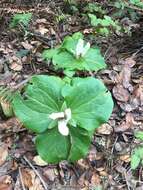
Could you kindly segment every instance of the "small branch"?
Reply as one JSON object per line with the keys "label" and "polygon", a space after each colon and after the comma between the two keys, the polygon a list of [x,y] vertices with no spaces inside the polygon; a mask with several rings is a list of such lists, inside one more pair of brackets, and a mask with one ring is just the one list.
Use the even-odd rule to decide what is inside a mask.
{"label": "small branch", "polygon": [[21,185],[23,190],[26,190],[23,180],[23,177],[21,172],[21,168],[19,166],[19,174]]}
{"label": "small branch", "polygon": [[24,159],[29,165],[33,170],[35,173],[39,178],[42,184],[45,189],[45,190],[49,190],[48,189],[47,185],[39,173],[34,167],[30,161],[25,157],[27,156],[23,156]]}
{"label": "small branch", "polygon": [[17,90],[24,86],[30,79],[32,77],[28,77],[28,78],[24,80],[12,88],[15,90]]}

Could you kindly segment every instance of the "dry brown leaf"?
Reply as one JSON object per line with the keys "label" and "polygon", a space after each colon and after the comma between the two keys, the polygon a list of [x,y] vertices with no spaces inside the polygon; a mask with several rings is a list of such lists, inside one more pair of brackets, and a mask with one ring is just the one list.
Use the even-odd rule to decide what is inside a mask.
{"label": "dry brown leaf", "polygon": [[101,179],[99,175],[95,172],[94,172],[91,178],[91,185],[94,186],[102,184],[101,183]]}
{"label": "dry brown leaf", "polygon": [[47,166],[49,164],[43,160],[42,159],[39,155],[38,155],[34,157],[33,160],[36,164],[36,165],[41,166]]}
{"label": "dry brown leaf", "polygon": [[55,182],[54,181],[56,177],[56,173],[55,169],[49,168],[47,168],[44,172],[43,176],[44,175],[49,181]]}
{"label": "dry brown leaf", "polygon": [[127,163],[131,161],[131,156],[127,154],[128,155],[122,155],[120,156],[120,160],[121,160]]}
{"label": "dry brown leaf", "polygon": [[50,31],[46,28],[45,27],[44,25],[39,25],[39,27],[38,31],[43,35],[49,32]]}
{"label": "dry brown leaf", "polygon": [[125,59],[124,64],[131,68],[136,64],[136,60],[135,62],[133,55],[132,57],[129,57]]}
{"label": "dry brown leaf", "polygon": [[127,102],[129,99],[130,95],[127,89],[126,89],[121,85],[119,84],[113,88],[113,94],[116,100],[123,102]]}
{"label": "dry brown leaf", "polygon": [[26,187],[28,188],[32,186],[33,185],[32,182],[32,177],[29,171],[31,171],[29,169],[25,168],[26,169],[21,169],[22,179],[25,186]]}
{"label": "dry brown leaf", "polygon": [[0,166],[4,164],[7,158],[8,154],[8,147],[4,144],[3,143],[0,147]]}
{"label": "dry brown leaf", "polygon": [[13,131],[18,131],[22,125],[19,120],[15,117],[8,119],[6,122],[0,123],[0,130],[8,130],[13,129]]}
{"label": "dry brown leaf", "polygon": [[24,41],[26,42],[21,42],[22,46],[26,49],[29,50],[33,49],[33,46],[32,45],[27,42],[29,41]]}
{"label": "dry brown leaf", "polygon": [[10,176],[6,175],[5,176],[1,176],[0,179],[0,190],[12,190],[12,178]]}
{"label": "dry brown leaf", "polygon": [[109,124],[105,123],[106,124],[102,124],[97,130],[97,133],[104,135],[110,135],[113,131],[113,129]]}
{"label": "dry brown leaf", "polygon": [[42,187],[40,179],[38,178],[33,170],[26,168],[27,169],[23,169],[21,170],[23,182],[25,186],[26,187],[30,190],[44,190],[44,188]]}
{"label": "dry brown leaf", "polygon": [[10,66],[11,69],[15,71],[21,71],[22,69],[22,65],[17,63],[18,62],[13,62]]}
{"label": "dry brown leaf", "polygon": [[128,65],[124,65],[123,69],[122,70],[119,75],[120,84],[122,84],[124,88],[129,89],[127,88],[131,88],[130,79],[131,81],[131,69]]}
{"label": "dry brown leaf", "polygon": [[138,125],[137,124],[134,120],[134,118],[133,114],[129,113],[127,113],[126,116],[125,121],[122,122],[120,126],[119,124],[119,126],[114,128],[115,132],[123,132],[129,129],[130,127],[131,129],[134,125]]}

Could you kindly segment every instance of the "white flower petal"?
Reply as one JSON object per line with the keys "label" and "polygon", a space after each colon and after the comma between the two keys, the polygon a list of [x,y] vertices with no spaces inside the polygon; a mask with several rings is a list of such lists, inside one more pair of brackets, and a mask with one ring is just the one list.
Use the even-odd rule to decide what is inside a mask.
{"label": "white flower petal", "polygon": [[83,49],[82,53],[82,57],[85,56],[85,55],[90,48],[90,43],[88,42]]}
{"label": "white flower petal", "polygon": [[83,39],[79,39],[76,47],[76,56],[78,57],[82,54],[84,43]]}
{"label": "white flower petal", "polygon": [[50,118],[54,120],[64,118],[64,114],[65,116],[64,112],[56,112],[58,113],[53,113],[49,115],[49,119]]}
{"label": "white flower petal", "polygon": [[71,109],[69,108],[65,110],[65,112],[67,123],[71,118]]}
{"label": "white flower petal", "polygon": [[67,121],[65,120],[61,120],[59,121],[58,122],[58,129],[60,133],[64,136],[68,136],[69,132],[69,128],[67,126]]}

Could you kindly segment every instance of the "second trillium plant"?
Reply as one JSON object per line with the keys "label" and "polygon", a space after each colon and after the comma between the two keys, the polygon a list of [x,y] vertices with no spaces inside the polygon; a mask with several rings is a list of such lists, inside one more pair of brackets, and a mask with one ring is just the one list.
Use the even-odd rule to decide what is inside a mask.
{"label": "second trillium plant", "polygon": [[96,47],[92,48],[89,42],[85,42],[82,34],[78,32],[78,33],[73,34],[72,36],[68,36],[64,39],[62,44],[59,46],[53,49],[50,49],[44,50],[43,54],[43,58],[48,61],[51,60],[56,70],[57,69],[63,69],[65,73],[68,73],[70,71],[76,72],[77,71],[97,71],[106,67],[105,61],[100,52],[100,49]]}

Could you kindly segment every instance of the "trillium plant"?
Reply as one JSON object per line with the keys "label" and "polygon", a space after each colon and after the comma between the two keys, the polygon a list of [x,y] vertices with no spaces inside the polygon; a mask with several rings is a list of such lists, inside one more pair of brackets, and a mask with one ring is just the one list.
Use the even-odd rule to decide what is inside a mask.
{"label": "trillium plant", "polygon": [[[69,83],[59,77],[42,75],[37,75],[32,77],[27,86],[22,94],[18,93],[14,96],[12,103],[15,114],[24,125],[26,127],[32,131],[36,133],[35,143],[38,153],[43,160],[49,163],[57,163],[63,160],[67,160],[73,162],[83,157],[85,157],[88,152],[92,138],[96,128],[100,126],[103,123],[107,122],[109,118],[113,108],[113,103],[112,98],[110,93],[101,81],[97,79],[90,77],[84,78],[72,78]],[[78,47],[78,43],[82,44],[81,46],[82,51],[76,50],[75,56],[84,56],[89,49],[90,48],[89,44],[83,44],[82,40],[78,41],[75,47]]]}
{"label": "trillium plant", "polygon": [[75,71],[80,71],[78,70],[85,71],[97,71],[106,67],[106,65],[103,57],[100,52],[100,49],[96,47],[93,48],[89,42],[85,42],[83,38],[83,35],[79,32],[72,35],[73,36],[68,36],[64,39],[62,44],[59,46],[53,49],[48,49],[44,50],[43,55],[42,55],[44,59],[48,61],[52,61],[53,64],[56,69],[60,69],[59,68],[64,70],[65,74],[70,73],[70,72],[74,74]]}

